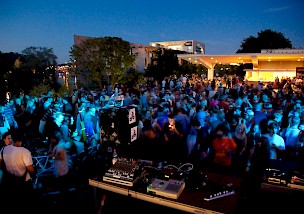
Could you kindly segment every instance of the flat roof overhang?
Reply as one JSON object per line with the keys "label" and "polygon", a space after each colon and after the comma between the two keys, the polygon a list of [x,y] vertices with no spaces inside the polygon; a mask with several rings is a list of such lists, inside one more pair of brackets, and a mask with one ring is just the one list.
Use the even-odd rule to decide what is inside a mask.
{"label": "flat roof overhang", "polygon": [[213,68],[215,64],[241,64],[252,63],[256,68],[258,64],[258,62],[267,61],[304,61],[304,54],[302,53],[292,53],[284,54],[266,53],[268,54],[260,53],[242,53],[242,54],[221,55],[217,55],[195,54],[179,54],[177,55],[178,59],[180,59],[185,60],[194,64],[201,64],[208,68],[209,69]]}

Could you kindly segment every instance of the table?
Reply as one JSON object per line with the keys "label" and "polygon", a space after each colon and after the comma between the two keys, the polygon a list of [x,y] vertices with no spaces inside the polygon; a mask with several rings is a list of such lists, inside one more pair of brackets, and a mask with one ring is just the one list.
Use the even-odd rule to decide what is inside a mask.
{"label": "table", "polygon": [[131,187],[121,185],[109,182],[102,181],[102,177],[96,177],[89,179],[89,185],[93,187],[95,191],[100,190],[107,191],[140,200],[145,201],[159,205],[182,211],[190,213],[203,214],[215,214],[224,213],[229,214],[236,213],[238,202],[240,181],[236,178],[218,174],[212,173],[207,173],[208,179],[212,181],[212,183],[223,184],[233,184],[235,192],[235,194],[216,199],[210,201],[206,201],[203,199],[208,197],[215,192],[210,188],[202,188],[198,189],[191,187],[189,183],[187,188],[187,181],[186,186],[184,190],[181,194],[178,199],[173,199],[167,198],[160,196],[153,195],[146,193],[146,188],[141,185],[136,183]]}

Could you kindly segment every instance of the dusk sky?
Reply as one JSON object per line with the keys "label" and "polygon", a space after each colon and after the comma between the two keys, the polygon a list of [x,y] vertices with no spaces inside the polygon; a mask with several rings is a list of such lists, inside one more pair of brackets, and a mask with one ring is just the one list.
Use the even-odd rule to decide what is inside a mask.
{"label": "dusk sky", "polygon": [[295,48],[304,48],[304,0],[263,0],[249,1],[239,0],[235,1],[219,0],[200,0],[174,1],[156,0],[152,1],[132,0],[107,0],[89,0],[85,1],[75,0],[0,0],[0,51],[5,53],[10,52],[20,52],[29,46],[52,48],[58,58],[56,63],[64,63],[70,59],[69,52],[74,43],[73,36],[77,35],[93,37],[119,37],[128,42],[148,45],[152,42],[184,40],[196,40],[206,44],[206,54],[234,54],[240,47],[242,41],[250,36],[257,36],[258,32],[268,29],[282,33],[290,40]]}

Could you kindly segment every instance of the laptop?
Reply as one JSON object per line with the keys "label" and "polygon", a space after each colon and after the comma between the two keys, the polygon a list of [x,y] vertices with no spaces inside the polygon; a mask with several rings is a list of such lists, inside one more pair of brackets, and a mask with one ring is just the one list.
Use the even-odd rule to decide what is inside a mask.
{"label": "laptop", "polygon": [[177,199],[185,188],[185,182],[183,181],[173,179],[165,180],[155,178],[150,185],[147,186],[147,193],[149,194],[161,196],[168,198],[175,199]]}

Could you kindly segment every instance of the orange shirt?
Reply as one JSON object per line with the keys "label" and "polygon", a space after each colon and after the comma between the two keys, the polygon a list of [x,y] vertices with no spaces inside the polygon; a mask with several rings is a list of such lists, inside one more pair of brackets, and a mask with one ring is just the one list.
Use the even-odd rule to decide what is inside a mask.
{"label": "orange shirt", "polygon": [[225,166],[231,166],[232,158],[232,154],[235,153],[237,146],[233,138],[225,137],[224,137],[220,139],[219,138],[215,138],[212,143],[215,154],[213,161],[218,164]]}

